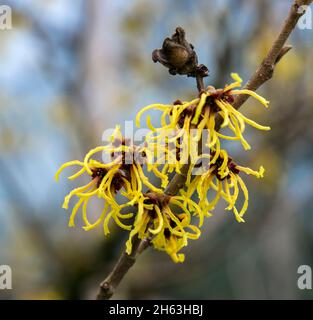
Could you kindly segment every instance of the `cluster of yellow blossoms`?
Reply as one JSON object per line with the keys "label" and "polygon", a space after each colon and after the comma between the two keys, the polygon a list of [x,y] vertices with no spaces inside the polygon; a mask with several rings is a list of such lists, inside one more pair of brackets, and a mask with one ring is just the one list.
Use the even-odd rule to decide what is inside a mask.
{"label": "cluster of yellow blossoms", "polygon": [[[160,127],[152,126],[150,115],[146,115],[146,124],[149,130],[142,145],[135,146],[121,134],[120,128],[116,127],[115,131],[107,145],[97,147],[88,152],[83,161],[71,161],[62,165],[56,174],[56,180],[64,168],[77,165],[80,169],[68,179],[73,180],[85,173],[91,177],[91,181],[85,185],[72,190],[65,198],[63,208],[68,209],[70,199],[75,196],[79,199],[73,207],[69,221],[69,226],[74,227],[77,211],[81,208],[84,230],[91,230],[102,223],[105,235],[109,234],[109,224],[112,219],[121,228],[129,231],[129,238],[126,244],[126,251],[129,255],[132,251],[132,240],[135,235],[140,239],[148,238],[156,249],[167,252],[175,262],[184,262],[184,255],[179,251],[188,244],[188,239],[198,239],[201,234],[200,230],[205,218],[211,216],[211,212],[221,198],[228,204],[226,210],[232,210],[238,222],[242,222],[248,206],[248,189],[239,174],[243,172],[259,178],[263,177],[264,170],[263,166],[257,171],[237,165],[220,144],[223,139],[240,141],[245,149],[251,149],[243,134],[246,123],[260,130],[269,130],[269,127],[262,126],[244,116],[231,105],[235,96],[243,94],[253,96],[267,108],[269,102],[252,91],[236,89],[241,86],[242,81],[237,74],[231,74],[235,82],[220,90],[210,87],[197,98],[189,102],[177,101],[172,105],[155,104],[145,107],[136,116],[136,126],[140,127],[141,118],[145,112],[152,109],[161,111]],[[178,195],[168,195],[166,188],[169,182],[169,176],[172,172],[179,173],[187,162],[189,167],[184,187],[180,189]],[[91,223],[87,213],[88,201],[94,196],[103,199],[103,210],[97,219]],[[234,134],[230,136],[218,132],[216,125],[216,116],[223,118],[221,128],[229,128]],[[205,159],[209,161],[208,166],[202,166],[202,173],[194,175],[193,170]],[[201,152],[195,156],[193,152],[200,142],[208,148],[209,152]],[[237,208],[237,201],[241,190],[245,197],[241,209]],[[96,160],[92,157],[101,152],[110,161]],[[151,174],[160,179],[160,188],[151,182]],[[208,192],[213,192],[215,196],[209,201]],[[203,133],[204,129],[209,133],[206,137]]]}

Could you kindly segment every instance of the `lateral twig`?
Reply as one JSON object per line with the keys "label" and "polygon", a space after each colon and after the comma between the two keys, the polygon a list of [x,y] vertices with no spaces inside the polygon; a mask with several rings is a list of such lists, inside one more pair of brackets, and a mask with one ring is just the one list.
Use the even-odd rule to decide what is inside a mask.
{"label": "lateral twig", "polygon": [[[302,6],[307,6],[311,4],[313,0],[294,0],[291,6],[287,17],[279,33],[263,61],[243,88],[255,91],[266,82],[272,78],[276,64],[280,61],[291,48],[286,42],[296,25],[301,16],[305,13]],[[129,269],[133,266],[136,261],[137,255],[143,252],[149,245],[150,241],[148,238],[141,241],[136,237],[134,237],[133,244],[133,251],[129,256],[124,250],[121,255],[109,276],[101,283],[97,297],[97,299],[102,300],[110,299],[119,284]],[[175,195],[184,185],[186,180],[186,176],[189,166],[187,163],[181,170],[181,174],[175,174],[164,192],[169,195]],[[248,95],[238,95],[234,101],[233,105],[237,110],[246,102],[249,97]],[[204,89],[203,78],[202,76],[196,76],[197,85],[199,92]],[[222,122],[221,118],[216,120],[216,129],[218,130]]]}

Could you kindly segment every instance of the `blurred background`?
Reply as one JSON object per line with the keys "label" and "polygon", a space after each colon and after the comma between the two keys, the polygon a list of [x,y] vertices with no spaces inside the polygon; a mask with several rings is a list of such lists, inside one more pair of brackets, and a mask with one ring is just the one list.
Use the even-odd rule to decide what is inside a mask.
{"label": "blurred background", "polygon": [[[172,76],[159,64],[154,64],[151,59],[153,49],[161,47],[164,37],[172,35],[176,26],[184,26],[189,41],[195,46],[200,61],[211,69],[205,83],[218,87],[230,82],[230,72],[238,72],[246,82],[264,56],[287,13],[291,0],[218,0],[135,0],[129,1],[33,0],[7,1],[3,3],[12,7],[12,30],[0,31],[0,264],[11,265],[13,273],[13,290],[0,290],[1,299],[94,299],[100,282],[109,272],[124,246],[127,233],[113,228],[110,237],[104,238],[101,228],[88,232],[80,228],[67,228],[69,213],[61,208],[64,195],[75,186],[63,176],[57,185],[53,177],[58,167],[68,160],[82,158],[88,150],[100,144],[103,130],[132,119],[141,107],[154,102],[168,103],[178,99],[188,100],[197,94],[194,79]],[[297,286],[298,266],[304,264],[313,265],[313,88],[313,30],[296,29],[289,41],[294,47],[277,67],[274,78],[258,91],[272,103],[268,111],[250,99],[242,109],[244,113],[261,123],[271,125],[272,131],[263,133],[248,127],[247,138],[253,147],[251,152],[243,152],[239,144],[232,149],[232,155],[243,164],[257,169],[262,163],[267,170],[264,180],[244,177],[250,191],[250,204],[245,224],[238,224],[232,214],[225,212],[223,202],[215,211],[215,215],[206,222],[201,239],[190,243],[187,249],[185,263],[177,265],[165,254],[150,249],[145,252],[127,275],[114,297],[124,299],[218,299],[286,299],[313,298],[312,290],[300,291]]]}

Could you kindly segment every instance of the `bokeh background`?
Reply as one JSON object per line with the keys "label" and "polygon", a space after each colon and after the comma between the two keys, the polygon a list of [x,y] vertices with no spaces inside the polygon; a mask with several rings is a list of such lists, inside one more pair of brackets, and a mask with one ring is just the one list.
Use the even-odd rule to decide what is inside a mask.
{"label": "bokeh background", "polygon": [[[104,238],[101,228],[86,233],[82,228],[67,228],[68,213],[61,208],[63,197],[74,186],[63,176],[58,185],[52,177],[61,163],[73,159],[81,159],[88,150],[100,144],[103,130],[132,119],[140,108],[153,102],[171,102],[179,98],[187,100],[196,94],[194,79],[170,76],[165,68],[151,61],[151,51],[161,46],[163,38],[171,35],[178,24],[186,29],[188,38],[194,45],[198,53],[200,62],[208,66],[211,72],[205,83],[220,87],[230,81],[229,72],[238,72],[246,80],[260,62],[278,31],[292,0],[223,0],[219,1],[207,0],[114,0],[30,0],[10,1],[0,2],[10,5],[13,11],[13,30],[0,31],[0,264],[9,264],[13,271],[13,290],[0,292],[2,299],[93,299],[100,282],[109,272],[123,247],[127,233],[113,228],[110,238]],[[252,151],[244,153],[240,145],[233,147],[233,156],[243,164],[256,168],[263,164],[267,171],[263,181],[245,177],[250,193],[250,205],[245,224],[238,224],[232,215],[224,211],[224,204],[215,210],[215,215],[206,222],[201,239],[190,243],[184,264],[175,265],[166,254],[149,250],[144,253],[122,283],[115,298],[132,299],[172,298],[211,299],[221,298],[238,299],[313,298],[312,291],[300,291],[297,286],[298,266],[304,264],[313,265],[313,87],[313,40],[313,30],[301,30],[297,28],[288,42],[295,47],[280,63],[272,80],[264,85],[259,92],[272,102],[270,109],[266,110],[250,99],[242,108],[243,112],[260,122],[272,126],[272,131],[264,133],[248,128],[247,136],[253,147]]]}

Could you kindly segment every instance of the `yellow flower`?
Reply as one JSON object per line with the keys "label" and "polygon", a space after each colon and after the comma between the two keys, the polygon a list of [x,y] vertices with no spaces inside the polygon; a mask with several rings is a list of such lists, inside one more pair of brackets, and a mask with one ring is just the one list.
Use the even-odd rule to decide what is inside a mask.
{"label": "yellow flower", "polygon": [[[183,165],[187,163],[188,157],[195,157],[197,149],[197,144],[203,136],[203,130],[208,130],[209,134],[205,145],[214,149],[217,157],[221,148],[221,144],[220,139],[233,140],[240,140],[245,150],[251,149],[243,135],[246,123],[260,130],[270,130],[270,127],[261,125],[243,115],[232,106],[235,96],[240,95],[249,95],[253,97],[266,107],[268,107],[269,102],[257,94],[253,91],[245,89],[234,89],[241,86],[243,80],[235,73],[230,74],[235,81],[222,89],[216,89],[212,87],[208,87],[206,91],[202,92],[199,97],[189,102],[182,102],[179,100],[170,105],[156,104],[149,105],[139,111],[136,117],[136,125],[140,128],[142,115],[149,110],[161,110],[160,127],[152,127],[150,115],[146,116],[146,125],[151,131],[146,138],[147,148],[153,156],[157,151],[164,156],[157,159],[153,165],[150,165],[149,169],[155,168],[156,170],[166,162],[166,164],[161,171],[163,175],[174,170],[179,174]],[[222,128],[228,127],[234,134],[234,136],[229,136],[216,131],[216,115],[220,115],[223,119]],[[196,130],[196,135],[191,135],[190,129]]]}
{"label": "yellow flower", "polygon": [[[164,251],[169,254],[174,262],[184,262],[184,255],[178,252],[188,244],[188,239],[198,239],[201,233],[198,227],[192,224],[192,214],[199,219],[199,227],[203,224],[204,215],[200,208],[195,202],[190,199],[186,199],[181,196],[169,196],[151,192],[147,192],[142,199],[138,201],[138,211],[128,240],[126,244],[126,252],[130,254],[132,250],[132,238],[137,234],[139,239],[150,238],[153,246],[156,250]],[[176,209],[174,213],[173,208]]]}
{"label": "yellow flower", "polygon": [[[93,229],[103,222],[104,233],[109,234],[109,223],[112,218],[117,225],[126,230],[131,230],[132,225],[124,223],[124,221],[128,222],[134,213],[121,213],[122,209],[132,206],[140,200],[143,196],[143,187],[145,186],[157,193],[162,193],[163,190],[154,186],[145,175],[142,166],[145,161],[145,155],[140,148],[127,145],[126,140],[122,137],[115,135],[120,131],[117,129],[111,141],[108,145],[97,147],[88,152],[83,161],[76,160],[67,162],[60,167],[55,176],[57,181],[60,174],[65,168],[76,165],[81,167],[77,172],[69,177],[71,181],[86,173],[90,176],[91,181],[85,185],[74,189],[65,197],[63,204],[63,209],[68,209],[70,200],[74,196],[78,196],[78,201],[74,206],[69,221],[69,227],[75,226],[75,218],[80,207],[82,207],[82,216],[84,223],[84,229],[89,230]],[[103,210],[96,222],[90,222],[87,213],[87,207],[89,200],[94,196],[104,200]],[[99,152],[103,152],[111,158],[111,161],[104,163],[91,158],[94,155]],[[117,202],[115,198],[119,191],[125,200],[122,204]],[[134,159],[134,155],[139,153],[143,156],[138,160]],[[130,163],[126,162],[126,159],[130,159]]]}
{"label": "yellow flower", "polygon": [[[256,171],[246,167],[239,166],[230,158],[225,150],[221,150],[218,157],[215,162],[210,164],[210,167],[204,174],[196,176],[191,182],[191,168],[189,169],[187,183],[186,182],[187,189],[186,191],[182,190],[181,192],[184,197],[190,198],[196,191],[199,199],[199,205],[202,211],[209,212],[213,210],[221,198],[225,200],[228,204],[226,210],[233,210],[235,217],[238,222],[244,222],[243,216],[247,210],[249,197],[248,189],[239,174],[241,172],[251,175],[253,175],[258,178],[262,178],[265,171],[262,166]],[[244,201],[241,209],[239,211],[236,206],[240,190],[243,192],[244,197]],[[212,200],[208,201],[208,191],[215,191],[215,196]],[[216,158],[214,153],[211,155],[202,155],[202,157]]]}
{"label": "yellow flower", "polygon": [[[224,87],[224,89],[216,89],[212,87],[208,87],[207,91],[201,95],[206,99],[204,104],[199,103],[196,109],[195,115],[192,120],[192,124],[197,125],[200,127],[207,128],[210,132],[210,137],[207,146],[212,147],[217,145],[216,149],[220,148],[219,138],[230,140],[240,140],[245,150],[252,148],[250,146],[243,136],[243,131],[244,133],[246,123],[256,128],[257,129],[266,131],[271,129],[270,127],[261,125],[246,117],[232,106],[232,104],[236,95],[250,95],[266,107],[268,107],[269,102],[265,99],[253,91],[245,89],[234,89],[241,86],[242,80],[237,73],[232,73],[231,75],[235,82]],[[234,136],[223,135],[215,130],[215,117],[217,113],[223,118],[223,122],[220,128],[228,127],[234,134]]]}

